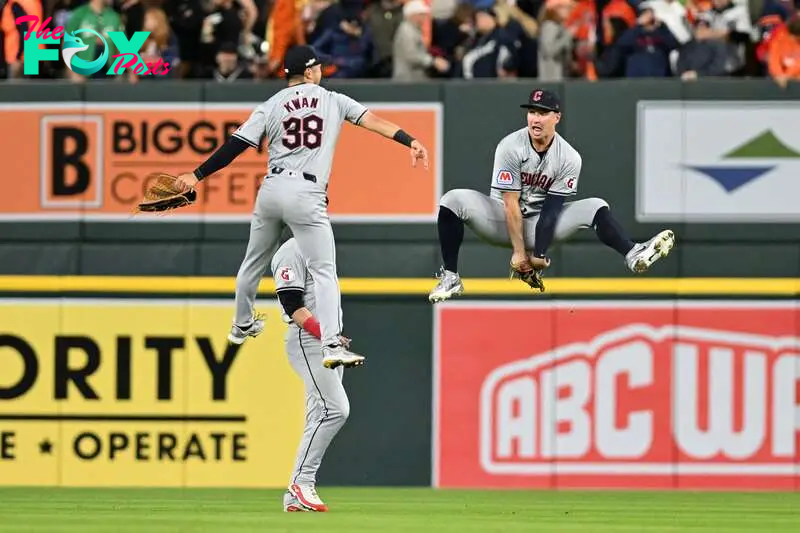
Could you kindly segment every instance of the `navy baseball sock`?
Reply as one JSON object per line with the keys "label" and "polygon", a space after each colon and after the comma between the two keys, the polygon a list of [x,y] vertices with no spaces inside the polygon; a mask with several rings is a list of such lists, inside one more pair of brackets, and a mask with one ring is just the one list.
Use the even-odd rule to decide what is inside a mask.
{"label": "navy baseball sock", "polygon": [[606,245],[614,249],[624,256],[633,248],[635,244],[627,235],[619,223],[615,220],[607,206],[604,206],[596,212],[592,225],[600,241]]}
{"label": "navy baseball sock", "polygon": [[455,213],[446,207],[440,205],[437,226],[442,257],[445,269],[452,272],[457,272],[458,258],[459,251],[464,235],[464,223]]}

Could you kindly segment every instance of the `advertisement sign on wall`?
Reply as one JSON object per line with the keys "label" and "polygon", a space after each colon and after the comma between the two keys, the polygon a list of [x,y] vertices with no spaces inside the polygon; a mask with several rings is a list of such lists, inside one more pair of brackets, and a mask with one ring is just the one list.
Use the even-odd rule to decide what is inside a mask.
{"label": "advertisement sign on wall", "polygon": [[226,337],[231,317],[230,304],[196,300],[38,300],[11,299],[0,301],[0,481],[7,485],[81,486],[286,487],[304,422],[302,383],[290,369],[283,346],[285,328],[276,305],[264,306],[268,326],[262,335],[240,346],[228,345]]}
{"label": "advertisement sign on wall", "polygon": [[765,101],[753,102],[725,101],[640,101],[637,110],[637,220],[644,222],[799,222],[800,214],[796,199],[800,194],[800,136],[800,103],[790,101]]}
{"label": "advertisement sign on wall", "polygon": [[434,395],[434,485],[442,487],[503,488],[573,487],[755,489],[795,490],[800,484],[800,317],[796,302],[641,302],[599,301],[550,304],[460,302],[436,307]]}
{"label": "advertisement sign on wall", "polygon": [[[131,214],[148,186],[148,176],[156,172],[178,173],[192,171],[209,156],[246,120],[257,104],[157,103],[80,103],[0,104],[0,118],[15,127],[0,130],[0,156],[5,166],[0,182],[8,193],[0,201],[0,220],[85,220],[98,221],[139,220],[178,221],[192,220],[249,222],[256,194],[267,168],[267,149],[248,149],[229,166],[203,181],[196,205],[162,217]],[[429,149],[430,169],[413,168],[406,147],[347,123],[342,127],[332,168],[329,192],[331,219],[337,222],[401,222],[434,221],[442,184],[442,116],[440,103],[378,104],[365,103],[378,114],[414,133]]]}

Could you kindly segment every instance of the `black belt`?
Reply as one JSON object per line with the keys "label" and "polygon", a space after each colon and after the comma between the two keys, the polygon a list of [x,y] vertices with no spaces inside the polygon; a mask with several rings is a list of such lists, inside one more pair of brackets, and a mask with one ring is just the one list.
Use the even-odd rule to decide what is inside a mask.
{"label": "black belt", "polygon": [[[279,175],[287,169],[280,167],[274,167],[274,166],[269,168],[270,173],[265,177],[269,179],[270,175]],[[301,174],[305,180],[315,183],[317,182],[316,176],[310,173],[302,172]]]}

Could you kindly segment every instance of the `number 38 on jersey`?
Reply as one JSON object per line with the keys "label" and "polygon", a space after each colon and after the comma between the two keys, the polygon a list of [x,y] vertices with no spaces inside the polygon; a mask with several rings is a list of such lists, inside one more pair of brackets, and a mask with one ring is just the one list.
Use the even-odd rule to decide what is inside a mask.
{"label": "number 38 on jersey", "polygon": [[284,134],[282,138],[282,145],[288,149],[292,150],[302,147],[310,149],[316,149],[320,147],[322,139],[323,126],[324,122],[322,118],[315,114],[311,114],[304,117],[287,117],[282,123]]}

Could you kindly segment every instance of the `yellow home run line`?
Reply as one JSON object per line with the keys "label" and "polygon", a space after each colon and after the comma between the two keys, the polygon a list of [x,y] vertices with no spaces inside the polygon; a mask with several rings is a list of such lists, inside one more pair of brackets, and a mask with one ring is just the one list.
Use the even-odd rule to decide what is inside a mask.
{"label": "yellow home run line", "polygon": [[[800,278],[554,278],[545,280],[546,294],[573,294],[586,295],[631,294],[791,296],[800,294]],[[231,277],[154,277],[100,276],[0,276],[0,292],[13,292],[158,293],[222,294],[229,295],[233,294],[235,278]],[[343,295],[426,295],[436,282],[432,278],[340,278],[340,284]],[[543,293],[529,289],[521,281],[502,278],[463,278],[466,292],[470,296],[493,295],[538,295]],[[264,278],[258,291],[262,294],[274,293],[274,282],[269,278]]]}

